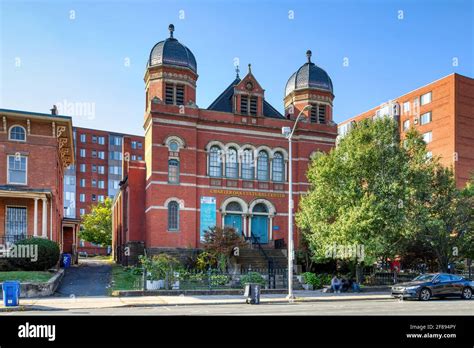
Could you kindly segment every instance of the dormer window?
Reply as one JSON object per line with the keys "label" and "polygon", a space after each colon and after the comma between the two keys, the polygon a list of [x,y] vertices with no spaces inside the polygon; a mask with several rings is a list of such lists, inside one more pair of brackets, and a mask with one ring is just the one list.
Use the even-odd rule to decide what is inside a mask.
{"label": "dormer window", "polygon": [[255,96],[241,96],[240,111],[241,115],[242,114],[253,116],[257,116],[258,104],[258,98]]}
{"label": "dormer window", "polygon": [[166,83],[165,86],[165,103],[168,105],[184,105],[185,94],[184,89],[185,91],[184,85],[180,84],[174,85],[176,84]]}

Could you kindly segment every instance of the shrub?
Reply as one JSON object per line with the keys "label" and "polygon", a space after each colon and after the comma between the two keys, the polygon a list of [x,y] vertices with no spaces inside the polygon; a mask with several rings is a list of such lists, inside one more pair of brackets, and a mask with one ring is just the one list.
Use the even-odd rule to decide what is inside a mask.
{"label": "shrub", "polygon": [[29,258],[12,258],[10,261],[14,268],[18,270],[31,271],[45,271],[57,265],[60,257],[60,249],[58,243],[44,238],[33,237],[21,240],[15,243],[16,246],[37,246],[37,257],[36,261]]}
{"label": "shrub", "polygon": [[240,280],[242,286],[245,286],[246,283],[256,283],[262,285],[262,286],[265,285],[265,280],[261,274],[257,272],[250,272],[247,274],[242,276]]}
{"label": "shrub", "polygon": [[204,251],[199,254],[196,260],[196,265],[197,269],[202,270],[200,271],[206,270],[210,268],[215,268],[217,265],[218,261],[216,256],[210,252]]}
{"label": "shrub", "polygon": [[177,271],[180,266],[179,261],[175,258],[167,254],[163,253],[163,254],[156,255],[151,258],[148,258],[141,255],[140,260],[147,272],[147,280],[157,280],[164,279],[168,276],[173,278],[173,271]]}
{"label": "shrub", "polygon": [[312,285],[315,289],[319,289],[326,285],[330,284],[332,279],[331,275],[327,274],[317,274],[310,272],[305,272],[304,274],[303,272],[303,277],[304,283]]}

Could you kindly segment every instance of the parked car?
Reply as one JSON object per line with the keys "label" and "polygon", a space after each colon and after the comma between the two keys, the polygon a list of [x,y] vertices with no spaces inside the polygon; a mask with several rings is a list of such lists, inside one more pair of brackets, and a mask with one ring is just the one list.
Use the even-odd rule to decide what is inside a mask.
{"label": "parked car", "polygon": [[474,291],[474,281],[469,280],[458,275],[441,273],[437,273],[433,274],[424,274],[417,277],[411,281],[394,285],[391,290],[392,297],[401,298],[413,298],[426,301],[433,297],[437,297],[458,296],[464,299],[471,299]]}

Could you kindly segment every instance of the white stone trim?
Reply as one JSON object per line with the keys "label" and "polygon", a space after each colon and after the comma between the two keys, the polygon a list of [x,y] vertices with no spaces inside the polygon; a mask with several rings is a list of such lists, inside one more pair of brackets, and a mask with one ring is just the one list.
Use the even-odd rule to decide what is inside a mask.
{"label": "white stone trim", "polygon": [[[284,135],[276,132],[275,133],[245,129],[226,127],[212,126],[202,125],[195,122],[182,121],[157,118],[153,118],[153,122],[165,124],[168,124],[184,126],[189,126],[204,130],[209,130],[213,132],[220,131],[228,133],[237,133],[249,136],[259,136],[277,138],[285,139]],[[292,139],[302,139],[314,141],[321,141],[331,143],[335,143],[335,139],[325,137],[315,136],[299,135],[295,135]]]}

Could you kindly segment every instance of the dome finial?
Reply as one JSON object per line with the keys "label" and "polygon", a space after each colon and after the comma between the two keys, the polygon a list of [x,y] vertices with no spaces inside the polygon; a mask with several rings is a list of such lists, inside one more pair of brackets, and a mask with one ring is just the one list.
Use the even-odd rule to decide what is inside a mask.
{"label": "dome finial", "polygon": [[170,24],[168,28],[170,32],[170,38],[173,38],[174,26],[173,24]]}
{"label": "dome finial", "polygon": [[312,54],[311,50],[307,50],[306,52],[307,60],[308,58],[308,63],[311,63],[311,58]]}

